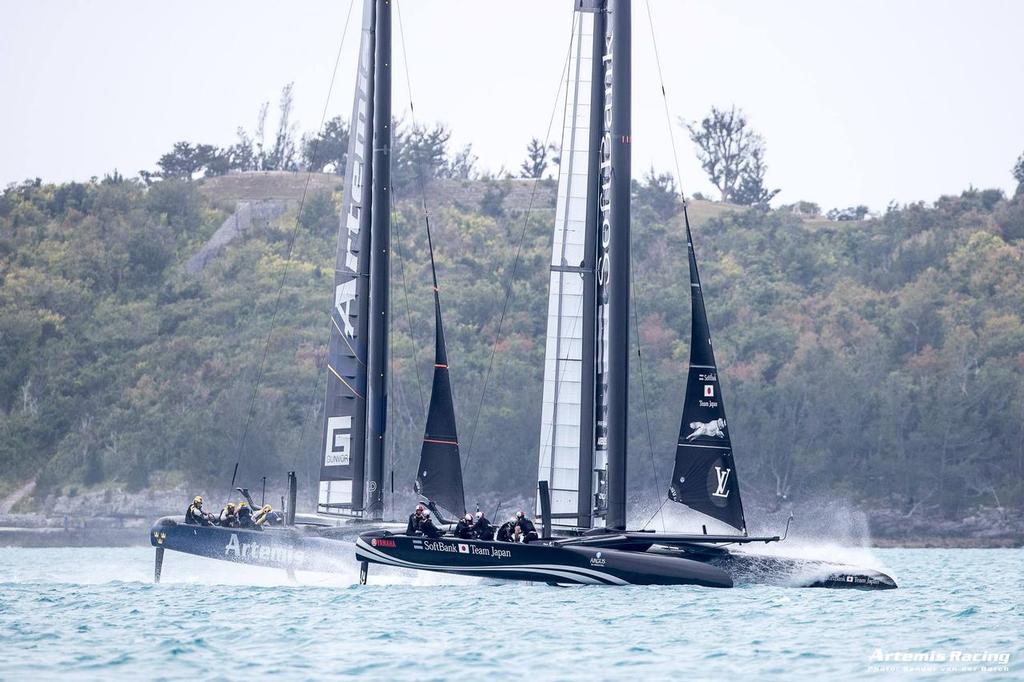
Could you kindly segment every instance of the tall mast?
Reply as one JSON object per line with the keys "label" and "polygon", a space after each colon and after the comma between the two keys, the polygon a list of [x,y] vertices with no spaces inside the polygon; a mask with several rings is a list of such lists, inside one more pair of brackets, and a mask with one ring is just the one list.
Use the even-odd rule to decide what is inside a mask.
{"label": "tall mast", "polygon": [[[593,526],[595,461],[594,455],[596,406],[595,401],[595,377],[597,329],[596,315],[597,309],[596,268],[599,222],[599,202],[589,200],[586,211],[584,258],[582,272],[583,282],[580,423],[578,496],[578,524],[582,529]],[[594,13],[591,68],[591,84],[587,182],[587,197],[597,197],[600,185],[601,145],[603,134],[604,102],[604,67],[603,60],[606,30],[606,3],[601,2]]]}
{"label": "tall mast", "polygon": [[391,91],[391,0],[376,0],[373,136],[373,155],[372,202],[370,307],[368,368],[368,430],[366,479],[367,487],[366,514],[373,520],[382,520],[383,514],[384,453],[387,424],[388,332],[388,313],[391,210],[390,197]]}
{"label": "tall mast", "polygon": [[610,77],[612,102],[611,111],[611,134],[606,140],[610,146],[611,177],[609,203],[602,229],[602,237],[608,240],[609,266],[608,279],[609,307],[608,354],[609,359],[607,387],[608,401],[607,429],[608,451],[608,512],[605,525],[610,528],[625,528],[626,516],[627,439],[628,417],[630,263],[631,105],[631,60],[630,56],[631,18],[630,0],[612,0],[611,13],[610,51],[604,58],[612,61],[606,68],[606,78]]}

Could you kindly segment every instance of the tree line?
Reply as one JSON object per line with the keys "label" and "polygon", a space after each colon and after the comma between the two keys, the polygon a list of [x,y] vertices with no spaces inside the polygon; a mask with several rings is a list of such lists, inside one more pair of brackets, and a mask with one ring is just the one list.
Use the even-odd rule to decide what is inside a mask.
{"label": "tree line", "polygon": [[[232,244],[197,275],[181,267],[234,209],[195,181],[150,178],[148,183],[115,174],[86,183],[25,182],[5,188],[0,198],[0,488],[36,477],[38,496],[78,486],[225,485],[240,453],[245,482],[298,468],[306,491],[314,489],[319,453],[323,363],[340,192],[311,196],[304,210]],[[814,495],[844,496],[913,513],[930,506],[954,517],[979,504],[1020,508],[1024,498],[1024,189],[1012,196],[975,188],[931,202],[892,207],[875,219],[821,225],[787,210],[692,208],[695,237],[745,500],[799,500]],[[554,183],[541,182],[532,212],[509,178],[450,181],[436,177],[427,188],[469,495],[532,495],[537,461]],[[689,291],[679,198],[671,176],[651,171],[634,184],[635,347],[642,353],[631,365],[631,493],[639,504],[654,504],[665,491],[678,431],[688,349]],[[400,492],[411,482],[422,432],[433,326],[427,246],[419,199],[405,193],[395,204],[390,463]],[[246,451],[237,449],[282,274],[288,270]],[[481,394],[520,232],[526,235],[487,393]],[[299,222],[290,262],[285,257],[296,216]],[[1024,188],[1024,157],[1012,171]]]}

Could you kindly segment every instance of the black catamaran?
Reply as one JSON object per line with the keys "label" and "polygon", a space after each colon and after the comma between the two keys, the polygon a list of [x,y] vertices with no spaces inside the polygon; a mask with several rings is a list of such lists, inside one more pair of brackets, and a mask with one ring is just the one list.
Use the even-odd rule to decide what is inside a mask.
{"label": "black catamaran", "polygon": [[[319,490],[315,517],[295,519],[295,474],[289,474],[289,494],[282,525],[266,525],[265,530],[184,524],[181,518],[167,517],[158,520],[151,529],[151,543],[156,549],[156,580],[160,577],[164,550],[168,549],[206,557],[287,569],[330,570],[341,549],[336,540],[349,539],[370,527],[384,528],[384,459],[387,422],[389,288],[391,124],[391,0],[364,0],[361,41],[344,181],[344,196],[339,228],[327,362],[327,383],[323,426]],[[454,441],[454,423],[433,420],[442,448],[447,437]],[[437,474],[450,479],[450,471],[442,468]],[[461,509],[461,479],[457,506]]]}
{"label": "black catamaran", "polygon": [[[552,257],[539,462],[537,515],[542,519],[545,538],[529,544],[412,536],[381,530],[363,533],[356,542],[356,557],[363,563],[362,580],[368,563],[469,575],[559,583],[606,584],[689,584],[727,588],[740,581],[777,581],[791,585],[877,589],[896,587],[892,578],[876,571],[731,551],[726,546],[779,541],[779,537],[748,536],[688,218],[684,204],[692,303],[692,330],[689,374],[669,499],[701,515],[701,534],[675,534],[627,530],[627,440],[630,274],[631,17],[630,0],[575,0],[574,33],[570,53]],[[459,471],[453,422],[446,465],[433,471]],[[450,397],[449,387],[435,376],[433,403]],[[446,366],[438,307],[438,364]],[[707,523],[716,523],[725,531],[708,534]],[[448,503],[461,503],[462,480],[457,477],[459,495]]]}

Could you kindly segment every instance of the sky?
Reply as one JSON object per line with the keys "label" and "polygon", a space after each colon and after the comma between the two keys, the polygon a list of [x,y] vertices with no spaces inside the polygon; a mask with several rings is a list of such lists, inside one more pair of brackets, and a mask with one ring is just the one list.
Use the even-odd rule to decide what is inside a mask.
{"label": "sky", "polygon": [[[890,202],[928,201],[973,187],[1014,189],[1010,169],[1024,149],[1024,39],[1024,2],[923,0],[841,2],[828,0],[633,0],[633,154],[635,178],[650,168],[673,172],[672,134],[685,192],[714,193],[678,120],[698,120],[713,106],[739,106],[767,143],[767,185],[783,189],[774,204],[811,200],[827,208],[863,204],[880,211]],[[283,85],[294,82],[294,116],[302,131],[316,130],[326,109],[328,117],[350,113],[362,2],[346,0],[237,0],[160,2],[137,0],[0,0],[0,186],[37,176],[49,181],[84,180],[117,169],[127,176],[155,168],[155,161],[179,139],[229,146],[239,125],[253,130],[260,105],[269,100],[273,110]],[[408,120],[411,100],[419,123],[445,122],[452,129],[454,147],[471,144],[482,168],[517,170],[531,137],[559,141],[558,123],[547,133],[557,99],[572,19],[572,0],[399,0],[396,21],[394,112]],[[652,44],[652,22],[670,107],[667,121]],[[337,80],[329,87],[340,44]]]}

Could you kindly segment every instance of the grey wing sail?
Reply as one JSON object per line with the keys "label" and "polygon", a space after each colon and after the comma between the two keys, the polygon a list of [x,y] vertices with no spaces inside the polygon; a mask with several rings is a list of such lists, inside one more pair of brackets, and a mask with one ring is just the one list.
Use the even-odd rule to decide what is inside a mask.
{"label": "grey wing sail", "polygon": [[374,0],[365,0],[360,53],[350,128],[350,135],[344,179],[344,197],[339,229],[334,281],[334,293],[328,349],[325,408],[317,513],[333,515],[359,515],[363,509],[366,453],[367,358],[372,170],[374,55]]}

